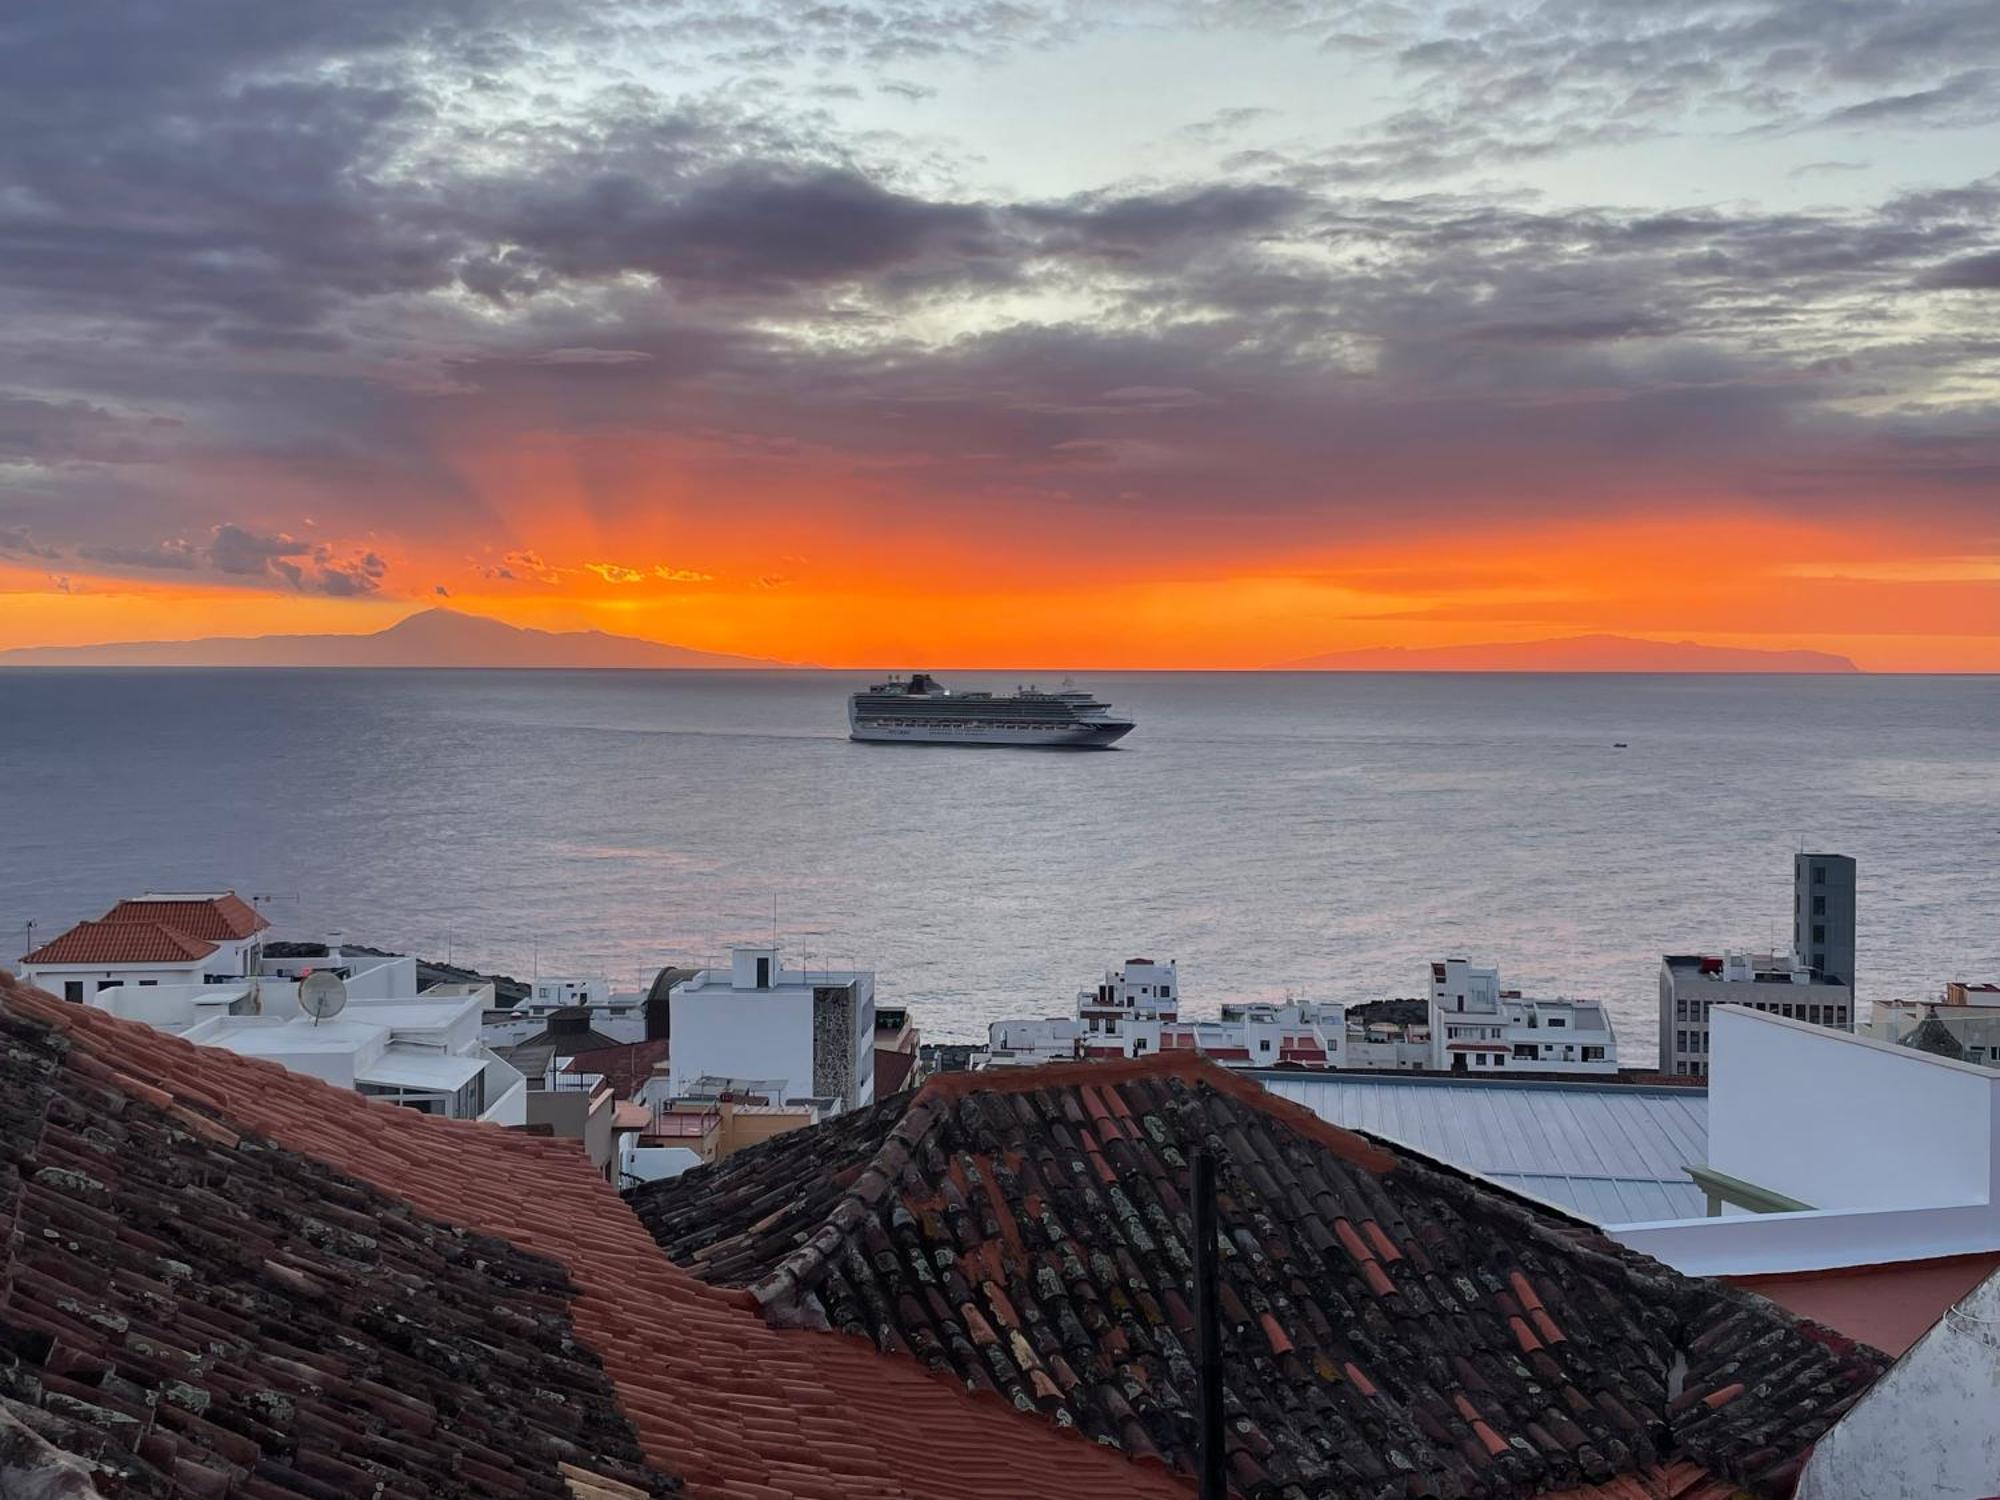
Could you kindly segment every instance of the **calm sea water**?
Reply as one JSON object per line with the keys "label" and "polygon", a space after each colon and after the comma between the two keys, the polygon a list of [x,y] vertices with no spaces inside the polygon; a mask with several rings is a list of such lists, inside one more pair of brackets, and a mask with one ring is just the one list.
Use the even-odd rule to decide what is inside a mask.
{"label": "calm sea water", "polygon": [[[44,937],[138,889],[225,886],[262,894],[281,935],[348,937],[517,974],[603,972],[635,988],[662,962],[698,960],[775,929],[791,960],[875,968],[882,1003],[909,1003],[932,1039],[971,1039],[998,1015],[1056,1013],[1109,962],[1135,954],[1178,958],[1191,1009],[1295,993],[1353,1001],[1421,991],[1426,960],[1451,954],[1498,962],[1510,984],[1607,999],[1635,1061],[1651,1049],[1659,953],[1789,938],[1790,854],[1801,841],[1860,859],[1862,997],[1932,992],[1946,978],[2000,976],[2000,682],[1990,678],[1643,678],[1093,674],[1084,681],[1140,722],[1122,750],[1082,754],[852,744],[844,736],[848,674],[97,671],[0,673],[0,951],[18,955],[29,918]],[[953,685],[1009,689],[1015,677],[959,673]]]}

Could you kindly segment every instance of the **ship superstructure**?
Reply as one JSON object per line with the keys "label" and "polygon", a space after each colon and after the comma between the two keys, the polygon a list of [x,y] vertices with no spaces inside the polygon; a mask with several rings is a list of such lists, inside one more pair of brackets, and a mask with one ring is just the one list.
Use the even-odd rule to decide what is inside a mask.
{"label": "ship superstructure", "polygon": [[914,673],[906,679],[895,678],[850,695],[849,708],[851,738],[866,741],[1086,748],[1103,748],[1112,745],[1135,727],[1129,719],[1113,717],[1110,707],[1089,692],[1066,685],[1053,693],[1028,686],[1006,696],[987,692],[953,692],[926,673]]}

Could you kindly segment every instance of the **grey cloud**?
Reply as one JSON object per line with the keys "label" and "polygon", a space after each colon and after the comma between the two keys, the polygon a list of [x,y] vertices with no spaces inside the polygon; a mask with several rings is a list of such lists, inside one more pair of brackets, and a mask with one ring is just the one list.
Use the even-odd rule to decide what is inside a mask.
{"label": "grey cloud", "polygon": [[1919,279],[1922,285],[1933,288],[1968,290],[2000,290],[2000,250],[1989,253],[1967,256],[1945,262],[1926,271]]}
{"label": "grey cloud", "polygon": [[298,580],[298,569],[281,565],[280,560],[306,555],[311,551],[310,545],[285,535],[261,536],[232,523],[224,523],[215,527],[207,552],[210,562],[220,572],[239,576],[263,574],[272,571],[273,566],[294,582]]}
{"label": "grey cloud", "polygon": [[[1420,182],[1674,128],[1718,101],[1788,129],[1851,110],[1939,126],[1985,107],[1966,70],[1992,23],[1954,0],[1901,13],[1822,1],[1651,9],[1582,0],[1558,14],[1477,6],[1205,5],[1199,20],[1286,28],[1399,60],[1421,94],[1336,150],[1269,144],[1268,118],[1246,106],[1197,124],[1212,140],[1258,132],[1217,178],[1124,184],[1051,202],[986,200],[901,167],[897,147],[846,139],[775,86],[687,99],[623,80],[581,85],[557,57],[686,55],[801,66],[1005,52],[1083,23],[1027,3],[705,4],[595,12],[484,0],[323,0],[262,8],[240,0],[77,0],[36,20],[0,19],[0,345],[49,387],[0,401],[0,460],[32,466],[35,546],[89,544],[107,566],[180,567],[168,545],[95,539],[206,535],[204,564],[231,576],[352,595],[391,586],[380,553],[319,555],[290,534],[215,523],[232,512],[276,527],[285,501],[233,506],[175,473],[103,475],[96,465],[177,446],[244,459],[316,496],[345,536],[492,522],[437,431],[668,432],[773,467],[824,456],[937,496],[1083,512],[1145,504],[1167,519],[1216,509],[1363,526],[1382,496],[1409,513],[1479,504],[1490,490],[1584,507],[1645,486],[1635,454],[1697,451],[1715,494],[1830,484],[1805,456],[1814,444],[1852,447],[1924,491],[1959,488],[1991,461],[1991,437],[1956,432],[1950,462],[1836,401],[1864,389],[1904,399],[1916,434],[1945,421],[1924,402],[1991,361],[1975,299],[1910,299],[1911,287],[1989,287],[2000,181],[1908,194],[1853,213],[1559,208],[1500,191],[1419,191]],[[995,289],[1068,295],[1091,310],[1044,327],[983,298]],[[975,333],[916,341],[898,319],[922,298]],[[485,569],[500,582],[560,577],[525,550]],[[1967,321],[1946,336],[1915,302]]]}
{"label": "grey cloud", "polygon": [[137,546],[105,544],[85,545],[76,549],[79,557],[120,567],[185,571],[191,571],[200,566],[201,558],[196,548],[184,541],[171,541],[157,544]]}
{"label": "grey cloud", "polygon": [[1004,248],[989,211],[978,205],[938,202],[895,191],[851,168],[748,163],[708,172],[677,191],[662,191],[634,176],[603,176],[573,192],[538,197],[525,204],[504,232],[560,276],[594,278],[632,269],[721,291],[766,294],[800,286],[823,285],[930,264],[949,266],[997,258]]}
{"label": "grey cloud", "polygon": [[53,560],[64,556],[60,549],[41,545],[35,542],[29,530],[24,526],[0,526],[0,556],[15,556]]}
{"label": "grey cloud", "polygon": [[354,597],[379,591],[388,566],[375,552],[367,552],[356,558],[338,559],[322,547],[314,552],[319,587],[324,593],[339,597]]}

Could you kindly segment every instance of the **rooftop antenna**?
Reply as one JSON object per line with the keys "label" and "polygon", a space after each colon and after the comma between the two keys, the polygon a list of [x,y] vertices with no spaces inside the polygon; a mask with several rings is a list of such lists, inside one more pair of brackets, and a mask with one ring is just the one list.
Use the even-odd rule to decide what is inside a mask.
{"label": "rooftop antenna", "polygon": [[315,1028],[322,1021],[338,1015],[345,1007],[348,996],[345,982],[333,970],[318,970],[308,974],[300,981],[298,998],[301,1011],[312,1017]]}

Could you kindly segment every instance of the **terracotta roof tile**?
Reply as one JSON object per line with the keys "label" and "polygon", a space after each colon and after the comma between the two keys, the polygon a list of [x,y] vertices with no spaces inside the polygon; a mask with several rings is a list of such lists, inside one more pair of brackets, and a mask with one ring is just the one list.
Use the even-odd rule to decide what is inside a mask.
{"label": "terracotta roof tile", "polygon": [[1687,1487],[1786,1493],[1794,1460],[1882,1370],[1880,1357],[1720,1284],[1685,1279],[1577,1224],[1409,1153],[1330,1126],[1225,1069],[1181,1057],[960,1075],[631,1194],[638,1215],[672,1257],[712,1282],[747,1289],[774,1323],[844,1330],[1099,1440],[1190,1469],[1195,1442],[1192,1321],[1180,1290],[1192,1282],[1191,1221],[1183,1187],[1191,1150],[1204,1143],[1218,1153],[1227,1414],[1235,1485],[1254,1500],[1413,1494],[1512,1497],[1560,1493],[1678,1497]]}
{"label": "terracotta roof tile", "polygon": [[[1187,1485],[1161,1469],[1049,1429],[994,1396],[972,1398],[908,1360],[885,1358],[862,1340],[770,1327],[744,1291],[706,1284],[668,1261],[616,1193],[590,1167],[577,1144],[420,1115],[150,1030],[0,980],[0,1008],[56,1026],[114,1080],[92,1089],[121,1089],[126,1080],[161,1090],[244,1137],[233,1156],[253,1154],[259,1137],[325,1165],[434,1219],[497,1238],[559,1267],[574,1288],[568,1311],[577,1342],[599,1359],[653,1472],[678,1477],[695,1498],[731,1494],[856,1500],[1097,1500],[1187,1500]],[[346,1494],[340,1485],[267,1460],[257,1475],[277,1495]],[[68,1202],[65,1211],[105,1218],[88,1202]],[[321,1447],[351,1464],[370,1454]],[[420,1487],[403,1493],[449,1495],[466,1491]],[[67,1315],[53,1308],[45,1321],[65,1327]],[[286,1358],[309,1366],[308,1350]],[[485,1442],[504,1452],[499,1431]]]}
{"label": "terracotta roof tile", "polygon": [[647,1463],[599,1365],[578,1349],[570,1312],[576,1290],[557,1263],[424,1215],[318,1162],[224,1128],[135,1081],[1,991],[0,998],[0,1316],[0,1423],[17,1439],[22,1428],[95,1466],[97,1494],[147,1496],[378,1494],[398,1496],[514,1495],[559,1500],[570,1491],[559,1464],[578,1459],[625,1495],[664,1495],[677,1483]]}
{"label": "terracotta roof tile", "polygon": [[186,964],[217,951],[217,943],[194,936],[163,921],[116,918],[81,922],[23,957],[23,963],[41,965]]}
{"label": "terracotta roof tile", "polygon": [[268,920],[232,891],[207,899],[130,899],[119,902],[106,916],[106,921],[145,921],[165,923],[198,938],[218,942],[244,939],[271,926]]}

